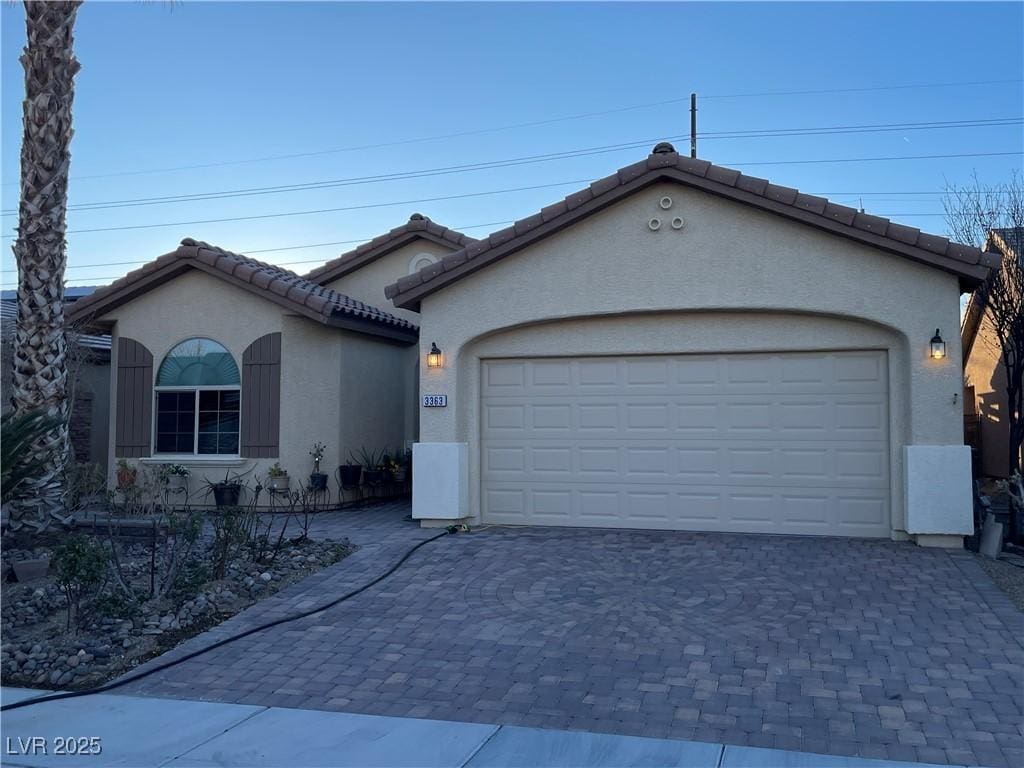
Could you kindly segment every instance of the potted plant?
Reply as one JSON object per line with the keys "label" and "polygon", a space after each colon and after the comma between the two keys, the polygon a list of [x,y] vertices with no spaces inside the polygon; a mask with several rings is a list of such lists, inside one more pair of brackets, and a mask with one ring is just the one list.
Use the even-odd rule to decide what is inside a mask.
{"label": "potted plant", "polygon": [[137,469],[124,458],[118,460],[116,467],[116,473],[118,489],[123,490],[127,490],[134,486],[137,476]]}
{"label": "potted plant", "polygon": [[190,475],[190,470],[184,465],[175,463],[166,466],[163,471],[163,478],[169,491],[185,490],[188,486],[188,479]]}
{"label": "potted plant", "polygon": [[228,470],[223,481],[214,482],[206,478],[207,493],[213,492],[215,504],[218,509],[229,507],[237,507],[239,503],[242,484],[242,480],[247,473],[240,475],[232,473]]}
{"label": "potted plant", "polygon": [[386,470],[392,481],[398,483],[404,483],[406,479],[406,467],[404,463],[404,458],[401,451],[397,449],[385,457]]}
{"label": "potted plant", "polygon": [[325,450],[325,445],[317,441],[310,453],[313,459],[314,469],[309,478],[309,484],[310,490],[317,491],[324,491],[327,487],[328,476],[320,471],[320,466]]}
{"label": "potted plant", "polygon": [[278,461],[268,469],[268,487],[271,492],[289,491],[290,479],[288,473],[280,465]]}
{"label": "potted plant", "polygon": [[383,481],[384,473],[381,467],[383,456],[383,451],[379,454],[375,451],[364,448],[360,448],[358,453],[359,459],[363,469],[362,475],[364,484],[371,485],[378,485]]}
{"label": "potted plant", "polygon": [[362,467],[353,454],[349,451],[349,463],[338,466],[338,477],[340,485],[347,488],[355,487],[359,485],[362,472]]}
{"label": "potted plant", "polygon": [[411,452],[407,450],[405,451],[395,451],[393,462],[392,474],[396,482],[403,483],[408,479],[408,471],[411,464]]}

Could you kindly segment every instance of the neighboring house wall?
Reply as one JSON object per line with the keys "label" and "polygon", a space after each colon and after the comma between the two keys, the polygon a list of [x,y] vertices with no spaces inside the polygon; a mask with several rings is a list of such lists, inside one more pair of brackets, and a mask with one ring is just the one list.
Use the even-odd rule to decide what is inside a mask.
{"label": "neighboring house wall", "polygon": [[427,240],[419,239],[400,248],[336,280],[325,284],[325,286],[363,302],[378,307],[387,307],[391,313],[415,323],[419,323],[419,313],[390,306],[384,294],[384,287],[409,274],[411,267],[420,261],[416,257],[421,254],[425,254],[438,260],[454,250]]}
{"label": "neighboring house wall", "polygon": [[965,366],[965,385],[974,388],[975,402],[975,411],[980,418],[981,473],[990,477],[1007,478],[1009,470],[1009,435],[1006,369],[1002,362],[1001,347],[989,317],[986,313],[981,320]]}
{"label": "neighboring house wall", "polygon": [[[914,445],[963,445],[958,301],[959,286],[957,277],[745,206],[673,184],[658,183],[577,224],[424,298],[421,307],[420,360],[435,341],[447,356],[443,369],[421,369],[421,391],[449,394],[449,408],[420,409],[421,441],[469,443],[469,512],[475,517],[480,509],[479,458],[479,410],[481,357],[517,356],[848,349],[885,349],[889,358],[891,518],[894,537],[905,531],[903,446]],[[648,219],[666,214],[657,204],[664,194],[674,199],[671,215],[685,217],[684,229],[648,230]],[[949,345],[947,359],[935,362],[927,356],[928,341],[938,326]]]}
{"label": "neighboring house wall", "polygon": [[101,359],[88,358],[79,365],[75,387],[71,425],[72,439],[76,460],[97,464],[106,472],[108,465],[108,450],[110,411],[110,375],[111,369],[108,357],[105,353]]}
{"label": "neighboring house wall", "polygon": [[[107,467],[109,410],[110,372],[109,350],[73,345],[69,348],[68,361],[70,381],[69,393],[72,399],[72,409],[69,415],[70,440],[75,461],[98,464],[105,472]],[[0,345],[0,367],[4,397],[0,410],[6,410],[10,405],[10,395],[13,384],[13,345],[16,311],[15,303],[4,300],[4,317]]]}
{"label": "neighboring house wall", "polygon": [[[405,433],[405,415],[399,402],[390,403],[383,397],[369,397],[352,382],[361,377],[388,391],[411,388],[408,373],[403,386],[404,362],[413,352],[406,346],[324,326],[303,317],[294,316],[273,303],[199,271],[190,271],[99,318],[114,321],[114,358],[111,364],[116,371],[118,338],[127,337],[144,344],[153,355],[154,377],[167,352],[184,339],[204,336],[220,343],[231,353],[241,371],[245,349],[265,334],[281,333],[280,420],[279,456],[258,459],[203,457],[182,461],[193,469],[191,491],[201,491],[204,476],[213,481],[224,476],[225,471],[242,472],[255,468],[246,480],[265,475],[268,467],[278,461],[298,483],[305,481],[313,466],[309,453],[316,441],[327,445],[321,469],[331,475],[344,456],[342,428],[346,415],[358,409],[362,421],[380,425],[371,438],[400,443]],[[158,455],[134,460],[145,465],[169,462]],[[361,445],[357,431],[347,427],[345,439]],[[114,440],[109,441],[110,466],[115,467]],[[116,413],[110,413],[110,432],[115,435]],[[111,402],[116,402],[116,375],[111,385]],[[202,492],[193,501],[203,503]]]}

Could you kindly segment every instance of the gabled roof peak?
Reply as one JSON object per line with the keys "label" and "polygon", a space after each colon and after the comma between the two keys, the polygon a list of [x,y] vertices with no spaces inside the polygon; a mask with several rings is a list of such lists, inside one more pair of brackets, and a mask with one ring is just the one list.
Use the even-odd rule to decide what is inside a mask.
{"label": "gabled roof peak", "polygon": [[414,341],[418,334],[418,327],[406,320],[305,279],[290,270],[253,259],[192,238],[185,238],[175,251],[165,254],[70,305],[67,316],[69,323],[87,322],[192,269],[196,269],[226,281],[316,321],[333,326],[406,341]]}
{"label": "gabled roof peak", "polygon": [[971,290],[983,280],[991,267],[999,265],[999,257],[970,246],[951,242],[945,237],[934,235],[815,196],[700,159],[680,155],[670,143],[662,142],[643,160],[624,167],[536,213],[463,248],[385,288],[385,294],[397,307],[417,309],[422,298],[467,275],[569,226],[658,181],[671,181],[772,213],[958,275],[963,290]]}
{"label": "gabled roof peak", "polygon": [[457,250],[476,240],[462,233],[435,223],[427,216],[417,212],[411,215],[406,223],[384,234],[373,239],[309,272],[305,278],[322,285],[338,279],[418,239],[426,240],[446,247],[453,251]]}

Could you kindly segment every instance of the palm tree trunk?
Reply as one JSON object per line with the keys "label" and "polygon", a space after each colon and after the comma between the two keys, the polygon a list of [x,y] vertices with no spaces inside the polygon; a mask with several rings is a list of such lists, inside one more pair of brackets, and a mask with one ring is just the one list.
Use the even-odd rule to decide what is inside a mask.
{"label": "palm tree trunk", "polygon": [[63,509],[64,471],[69,454],[66,349],[64,329],[64,275],[66,263],[66,218],[74,78],[80,67],[73,53],[73,27],[80,0],[63,1],[25,0],[27,44],[21,59],[25,72],[26,95],[23,107],[23,138],[21,150],[21,192],[18,235],[14,248],[19,273],[17,326],[14,344],[12,402],[16,410],[41,410],[60,419],[60,425],[41,436],[29,449],[42,467],[26,483],[11,505],[11,523],[26,522],[42,528]]}

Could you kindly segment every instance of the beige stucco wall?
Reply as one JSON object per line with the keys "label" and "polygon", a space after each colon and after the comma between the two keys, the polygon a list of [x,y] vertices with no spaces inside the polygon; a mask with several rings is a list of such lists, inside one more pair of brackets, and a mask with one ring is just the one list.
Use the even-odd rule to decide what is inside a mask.
{"label": "beige stucco wall", "polygon": [[[889,352],[893,448],[891,458],[893,529],[903,526],[901,444],[962,444],[958,280],[951,275],[734,203],[669,183],[655,185],[578,224],[425,298],[421,307],[421,360],[434,340],[447,355],[443,369],[421,369],[421,392],[449,394],[449,408],[420,409],[421,441],[470,443],[470,508],[475,516],[479,510],[477,406],[481,357],[511,356],[881,348]],[[943,329],[949,354],[945,361],[929,360],[926,347],[936,327]],[[662,218],[662,228],[654,233],[647,226],[652,217]],[[675,215],[686,219],[682,231],[669,226]],[[657,205],[664,194],[674,199],[669,211]]]}
{"label": "beige stucco wall", "polygon": [[419,314],[408,310],[395,308],[384,294],[384,287],[409,274],[415,257],[420,254],[429,254],[439,259],[454,250],[427,240],[418,239],[325,286],[368,304],[378,307],[417,324],[419,323]]}
{"label": "beige stucco wall", "polygon": [[[197,336],[212,338],[227,347],[241,370],[243,351],[258,338],[273,331],[282,333],[280,457],[267,459],[194,459],[182,462],[193,468],[192,491],[200,490],[204,476],[213,480],[224,477],[225,471],[248,472],[247,481],[262,476],[276,460],[291,474],[294,486],[312,471],[311,448],[316,441],[327,445],[321,469],[332,476],[349,445],[386,439],[389,445],[404,441],[408,419],[406,401],[415,384],[407,362],[415,358],[416,348],[362,334],[330,328],[289,312],[277,305],[206,274],[191,271],[110,312],[103,319],[115,320],[112,367],[115,372],[117,339],[124,335],[143,343],[154,356],[154,377],[166,353],[180,341]],[[111,438],[109,450],[112,483],[116,458]],[[162,463],[159,456],[138,460],[144,465]],[[111,402],[116,402],[116,376],[111,377]],[[372,423],[374,432],[363,440],[357,436]],[[110,435],[114,435],[115,413],[110,414]],[[203,502],[201,492],[194,502]]]}
{"label": "beige stucco wall", "polygon": [[1009,474],[1009,433],[1006,370],[1002,362],[1002,351],[987,313],[982,319],[965,368],[965,385],[975,387],[975,411],[980,417],[981,459],[981,472],[988,476],[1004,478]]}
{"label": "beige stucco wall", "polygon": [[340,390],[344,392],[347,404],[340,416],[340,435],[341,459],[346,460],[350,451],[357,454],[361,448],[375,450],[404,451],[407,443],[415,438],[414,412],[411,406],[415,396],[417,346],[383,344],[356,334],[346,334],[340,369]]}

